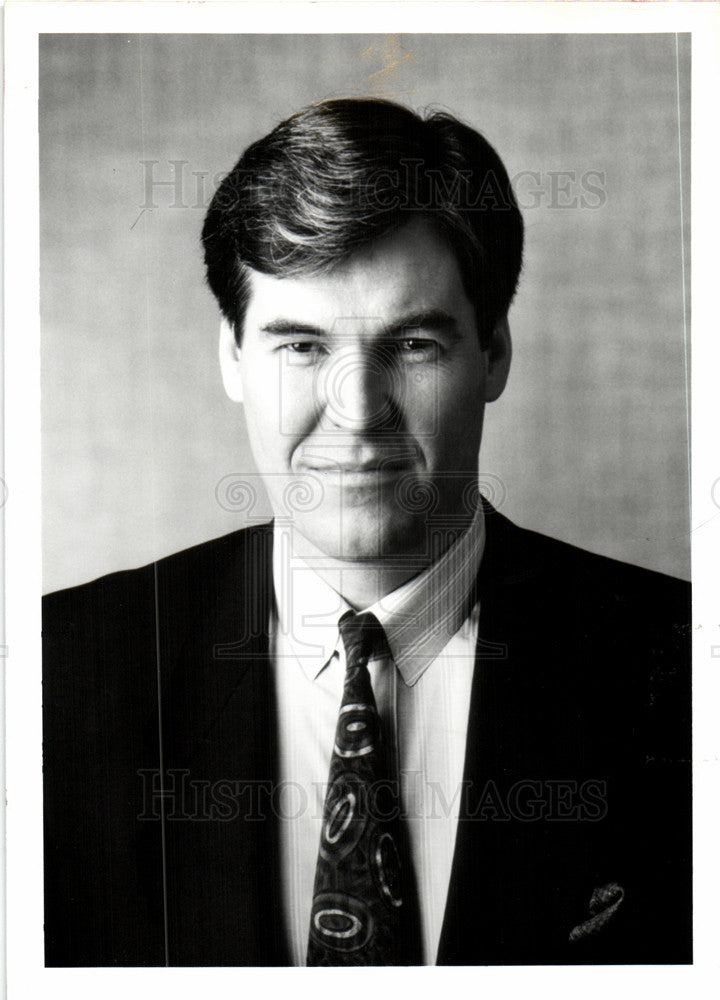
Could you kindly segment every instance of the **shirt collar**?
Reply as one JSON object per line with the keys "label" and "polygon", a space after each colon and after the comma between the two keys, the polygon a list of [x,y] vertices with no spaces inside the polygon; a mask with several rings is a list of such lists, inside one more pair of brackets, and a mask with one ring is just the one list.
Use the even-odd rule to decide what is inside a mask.
{"label": "shirt collar", "polygon": [[[482,506],[478,505],[474,518],[469,527],[435,563],[366,610],[372,611],[383,626],[396,667],[408,687],[414,685],[461,626],[470,611],[470,598],[482,557],[485,543],[485,526]],[[338,619],[351,606],[292,550],[292,527],[276,521],[274,527],[273,566],[274,586],[279,628],[309,679],[315,678],[324,668],[339,647]]]}

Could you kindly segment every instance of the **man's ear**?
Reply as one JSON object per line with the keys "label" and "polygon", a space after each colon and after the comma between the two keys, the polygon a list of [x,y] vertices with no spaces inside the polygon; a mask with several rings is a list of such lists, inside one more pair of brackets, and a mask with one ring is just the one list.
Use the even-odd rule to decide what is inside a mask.
{"label": "man's ear", "polygon": [[501,395],[505,387],[508,377],[512,353],[510,330],[506,315],[496,325],[491,335],[487,350],[488,354],[486,383],[485,388],[485,402],[493,402]]}
{"label": "man's ear", "polygon": [[243,391],[241,375],[241,351],[236,342],[234,331],[228,321],[223,317],[220,324],[219,347],[219,358],[224,388],[229,398],[234,402],[243,402]]}

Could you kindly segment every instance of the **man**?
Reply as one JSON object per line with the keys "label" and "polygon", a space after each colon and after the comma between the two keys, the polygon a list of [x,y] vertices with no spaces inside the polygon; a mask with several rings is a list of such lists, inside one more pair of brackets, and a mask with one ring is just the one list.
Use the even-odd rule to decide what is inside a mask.
{"label": "man", "polygon": [[243,406],[253,452],[273,505],[276,520],[47,598],[44,621],[45,691],[46,960],[49,965],[280,965],[651,963],[691,961],[688,630],[689,606],[684,584],[518,529],[477,497],[478,463],[484,408],[503,391],[511,360],[508,311],[521,267],[522,223],[502,162],[483,138],[448,115],[419,116],[388,102],[339,100],[308,108],[250,147],[216,192],[202,230],[208,279],[221,307],[220,359],[226,392]]}

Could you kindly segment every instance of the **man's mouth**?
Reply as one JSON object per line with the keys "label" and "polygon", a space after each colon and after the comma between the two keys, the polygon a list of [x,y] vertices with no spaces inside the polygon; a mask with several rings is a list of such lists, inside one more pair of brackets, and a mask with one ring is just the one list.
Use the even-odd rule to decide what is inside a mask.
{"label": "man's mouth", "polygon": [[388,476],[411,472],[416,468],[417,454],[414,449],[406,447],[380,451],[367,448],[358,449],[351,452],[336,452],[329,454],[307,452],[301,457],[300,466],[302,470],[323,475],[336,474],[344,476],[360,476],[365,475]]}
{"label": "man's mouth", "polygon": [[328,486],[342,490],[369,489],[373,492],[379,488],[390,484],[395,485],[413,470],[408,462],[395,459],[385,461],[375,460],[359,463],[317,463],[308,471]]}
{"label": "man's mouth", "polygon": [[383,474],[408,472],[412,469],[409,463],[396,460],[374,461],[360,463],[341,463],[337,462],[327,463],[314,463],[307,466],[308,472],[321,473],[336,473],[344,475],[365,474]]}

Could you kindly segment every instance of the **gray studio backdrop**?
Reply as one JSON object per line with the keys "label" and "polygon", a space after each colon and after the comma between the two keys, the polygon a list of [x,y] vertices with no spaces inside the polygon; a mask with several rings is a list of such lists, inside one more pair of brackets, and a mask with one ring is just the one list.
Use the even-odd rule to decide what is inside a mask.
{"label": "gray studio backdrop", "polygon": [[66,35],[42,36],[40,44],[40,141],[44,588],[52,590],[133,566],[239,527],[268,510],[264,501],[250,512],[232,483],[253,471],[240,407],[225,399],[216,362],[218,313],[204,281],[199,233],[218,175],[230,170],[243,148],[295,109],[331,96],[382,95],[420,109],[432,105],[450,110],[483,132],[503,156],[523,207],[527,230],[527,260],[511,318],[516,353],[508,389],[487,411],[481,464],[488,494],[516,522],[604,554],[677,575],[689,575],[688,468],[682,249],[689,266],[689,37],[664,34],[612,36],[344,35]]}

